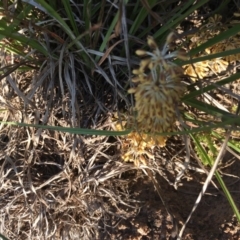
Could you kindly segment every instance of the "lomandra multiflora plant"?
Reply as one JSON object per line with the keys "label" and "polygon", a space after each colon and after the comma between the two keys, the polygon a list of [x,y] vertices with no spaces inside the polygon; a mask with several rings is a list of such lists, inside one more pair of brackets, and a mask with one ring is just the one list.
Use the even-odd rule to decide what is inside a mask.
{"label": "lomandra multiflora plant", "polygon": [[159,135],[159,133],[163,133],[170,132],[174,130],[177,117],[176,108],[185,90],[185,86],[181,81],[181,77],[183,73],[183,69],[177,65],[172,60],[175,58],[186,59],[186,56],[183,51],[171,51],[171,43],[174,37],[174,33],[170,33],[162,49],[161,50],[151,36],[148,36],[147,43],[151,50],[150,51],[140,50],[135,51],[137,55],[142,58],[139,68],[133,70],[134,77],[131,81],[137,85],[127,91],[134,95],[135,100],[134,115],[130,121],[130,128],[134,130],[123,143],[123,159],[126,161],[133,161],[137,166],[140,163],[146,164],[146,159],[149,157],[153,157],[149,150],[155,146],[165,146],[167,137]]}

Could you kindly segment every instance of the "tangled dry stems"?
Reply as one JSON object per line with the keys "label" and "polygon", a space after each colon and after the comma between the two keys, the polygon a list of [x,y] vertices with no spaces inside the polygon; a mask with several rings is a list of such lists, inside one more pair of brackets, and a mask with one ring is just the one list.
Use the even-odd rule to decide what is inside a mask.
{"label": "tangled dry stems", "polygon": [[[116,177],[129,170],[129,166],[117,161],[117,154],[111,149],[116,142],[111,143],[107,137],[92,136],[88,137],[77,136],[66,133],[56,132],[28,127],[24,128],[17,128],[1,124],[0,141],[1,146],[0,159],[0,191],[1,195],[0,204],[1,211],[0,218],[1,232],[10,239],[92,239],[99,235],[99,232],[104,231],[105,219],[110,214],[115,214],[108,209],[109,202],[114,202],[116,207],[120,204],[132,205],[126,190],[118,181]],[[74,72],[71,57],[57,64],[50,60],[44,63],[39,73],[34,71],[28,73],[14,72],[1,81],[1,120],[68,127],[73,126],[90,127],[110,129],[106,115],[102,116],[106,109],[112,109],[111,105],[116,103],[111,94],[111,86],[100,79],[90,84],[88,79],[83,79],[84,75],[81,70]],[[64,65],[64,81],[59,80],[57,72],[59,65]],[[1,67],[9,67],[8,63],[2,58]],[[101,221],[103,228],[98,228]],[[78,82],[75,74],[78,74]],[[94,96],[88,93],[93,92]],[[112,187],[114,183],[116,188]],[[93,90],[95,87],[98,91]]]}
{"label": "tangled dry stems", "polygon": [[[86,137],[76,136],[64,133],[32,128],[16,128],[1,124],[0,141],[0,196],[0,222],[1,227],[0,232],[12,239],[42,239],[46,238],[83,239],[91,239],[99,235],[99,231],[107,231],[107,220],[109,216],[114,216],[117,220],[124,218],[125,212],[121,209],[122,205],[134,209],[137,203],[132,200],[127,188],[129,181],[119,177],[124,173],[135,167],[122,163],[119,156],[120,152],[116,152],[118,143],[107,137]],[[117,79],[116,74],[119,58],[114,62],[110,56],[104,68],[98,68],[98,73],[93,76],[85,72],[82,61],[72,53],[68,53],[65,58],[58,61],[48,60],[43,64],[39,73],[34,71],[28,73],[14,72],[2,80],[0,90],[1,120],[62,126],[74,126],[101,128],[110,128],[107,111],[115,111],[119,98],[125,100],[124,104],[129,105],[129,101],[125,96],[124,88]],[[164,176],[163,171],[156,162],[157,159],[167,166],[166,157],[160,157],[155,159],[150,157],[148,167]],[[172,170],[174,174],[182,168],[174,166]],[[3,58],[0,66],[6,66],[9,64]],[[113,209],[118,210],[121,214],[114,213]],[[58,53],[65,49],[57,49]],[[122,61],[122,65],[126,64]]]}
{"label": "tangled dry stems", "polygon": [[[103,221],[104,216],[112,213],[107,210],[108,201],[114,202],[116,206],[120,203],[130,204],[125,192],[121,187],[117,179],[115,183],[118,187],[118,193],[116,193],[113,187],[114,177],[130,169],[121,163],[116,164],[111,159],[107,161],[103,157],[109,146],[102,141],[91,139],[92,144],[87,144],[85,150],[81,149],[83,144],[76,146],[74,152],[67,145],[61,146],[62,139],[66,139],[68,143],[80,141],[78,137],[70,137],[65,134],[59,135],[58,140],[55,135],[53,140],[53,133],[45,132],[46,137],[44,141],[40,140],[37,147],[31,147],[27,148],[28,143],[33,141],[27,137],[27,130],[9,129],[2,131],[1,136],[9,139],[2,140],[1,163],[1,220],[2,232],[11,239],[32,239],[55,238],[59,239],[63,237],[66,239],[93,239],[93,237],[98,235],[99,222]],[[74,153],[75,151],[84,153],[85,159],[78,153]],[[89,156],[89,163],[85,162]],[[51,142],[47,139],[51,136]],[[123,200],[121,200],[121,196],[124,196]],[[11,134],[12,137],[7,138]],[[111,179],[110,183],[107,179]]]}
{"label": "tangled dry stems", "polygon": [[[107,232],[110,216],[117,223],[128,214],[132,216],[137,215],[141,204],[132,199],[128,189],[129,179],[120,176],[133,169],[136,173],[137,168],[121,162],[116,140],[103,136],[76,136],[66,133],[28,127],[18,128],[1,124],[0,137],[1,150],[0,157],[0,191],[1,195],[0,204],[1,211],[0,215],[1,227],[1,232],[10,239],[92,239],[97,238],[103,233],[108,234]],[[89,104],[92,100],[87,89],[84,95],[84,88],[88,88],[88,84],[81,82],[73,88],[70,81],[64,85],[64,94],[62,96],[61,87],[54,69],[57,65],[46,61],[46,65],[42,67],[42,73],[33,72],[28,74],[17,72],[10,75],[3,82],[1,97],[1,108],[6,110],[1,112],[1,119],[5,121],[17,121],[21,122],[62,126],[89,125],[99,129],[111,129],[111,118],[105,114],[99,118],[103,109],[110,106],[95,107]],[[103,97],[110,98],[111,87],[104,85],[105,91]],[[16,91],[6,90],[8,86],[11,90],[9,82],[13,83]],[[75,106],[70,103],[75,93],[76,99]],[[158,172],[156,163],[153,158],[152,165]],[[103,105],[107,101],[103,99],[97,103]],[[82,87],[81,96],[77,90]],[[95,116],[90,110],[96,109]],[[72,118],[74,110],[76,118]],[[92,118],[93,122],[85,121]],[[2,61],[2,65],[7,63]],[[76,93],[71,92],[76,89]]]}

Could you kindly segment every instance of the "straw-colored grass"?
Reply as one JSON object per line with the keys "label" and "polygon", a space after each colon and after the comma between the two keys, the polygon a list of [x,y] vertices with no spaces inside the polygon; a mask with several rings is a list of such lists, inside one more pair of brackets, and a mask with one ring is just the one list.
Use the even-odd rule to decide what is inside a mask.
{"label": "straw-colored grass", "polygon": [[[206,1],[156,1],[94,1],[44,0],[26,1],[2,0],[0,4],[0,190],[0,233],[9,239],[99,239],[103,237],[111,239],[109,219],[112,219],[112,229],[128,216],[135,217],[145,204],[133,194],[130,188],[132,182],[139,182],[147,176],[157,191],[171,221],[172,226],[176,226],[174,214],[165,202],[155,176],[160,175],[176,189],[184,176],[189,175],[188,169],[197,169],[206,179],[198,202],[212,178],[218,181],[236,217],[240,222],[240,215],[233,198],[226,185],[218,169],[219,163],[227,150],[239,158],[239,102],[240,98],[239,83],[239,29],[238,14],[232,15],[223,20],[219,17],[222,11],[232,1],[224,1],[212,11]],[[172,96],[171,113],[166,128],[161,126],[154,130],[151,124],[156,115],[149,107],[156,106],[153,101],[151,106],[138,95],[138,89],[144,92],[145,80],[152,86],[152,80],[161,85],[166,79],[159,79],[162,62],[158,62],[154,68],[152,62],[144,67],[135,53],[137,48],[146,53],[148,39],[153,39],[155,54],[164,47],[166,56],[171,52],[178,53],[164,63],[164,71],[168,72],[170,65],[182,70],[186,75],[177,75],[177,82],[182,86],[177,96]],[[168,230],[167,236],[174,235],[181,238],[185,225],[178,232],[173,228]],[[149,116],[140,115],[143,101],[145,112],[151,113],[151,121],[142,121]],[[152,140],[152,132],[155,139],[168,140],[164,149],[160,149],[160,143]],[[175,38],[169,47],[170,42],[165,43],[170,32],[174,32]],[[145,70],[137,73],[138,81],[134,80],[132,69]],[[181,58],[179,49],[184,49],[189,59]],[[193,28],[184,29],[185,20],[191,22]],[[139,164],[133,165],[122,160],[132,161],[132,156],[138,156],[133,161]],[[135,99],[128,93],[128,89],[135,94]],[[177,93],[161,87],[164,92]],[[143,145],[141,134],[148,143]],[[131,141],[135,144],[135,149],[131,148]],[[177,105],[183,105],[178,109],[173,107]],[[158,89],[154,94],[157,100]],[[128,156],[126,152],[135,152]],[[229,48],[224,46],[230,42]],[[132,124],[124,124],[128,120]],[[134,153],[142,150],[142,154]],[[140,121],[143,126],[139,129]],[[165,109],[160,115],[165,114]]]}

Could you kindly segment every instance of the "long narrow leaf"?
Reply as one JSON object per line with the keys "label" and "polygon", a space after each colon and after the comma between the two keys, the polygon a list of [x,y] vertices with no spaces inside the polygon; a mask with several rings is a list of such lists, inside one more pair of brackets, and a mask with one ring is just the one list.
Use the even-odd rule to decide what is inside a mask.
{"label": "long narrow leaf", "polygon": [[[169,18],[171,19],[167,19],[168,21],[156,32],[154,36],[159,36],[163,40],[165,39],[164,34],[165,32],[170,30],[171,29],[166,26],[172,25],[171,26],[172,29],[175,25],[179,24],[179,22],[175,20],[181,16],[182,16],[182,13],[190,7],[194,2],[194,0],[192,0],[185,3],[181,4],[183,5],[177,6],[174,10],[173,17]],[[151,26],[147,28],[140,33],[138,37],[141,38],[147,35],[151,30],[154,26],[154,25]],[[157,42],[161,42],[163,41],[159,41]],[[170,24],[174,23],[173,24],[173,25]],[[157,38],[156,40],[158,40]]]}
{"label": "long narrow leaf", "polygon": [[[237,144],[235,144],[233,140],[229,140],[228,142],[228,146],[235,150],[236,152],[240,153],[240,147],[238,147]],[[212,131],[213,136],[217,137],[219,140],[223,140],[223,138],[218,132],[214,131]],[[240,146],[240,142],[239,145]]]}
{"label": "long narrow leaf", "polygon": [[[237,218],[240,223],[240,214],[236,205],[230,193],[227,188],[218,171],[215,171],[215,176],[217,179],[225,195]],[[194,141],[198,148],[201,152],[202,154],[200,155],[205,157],[204,161],[208,162],[211,167],[212,167],[212,163],[211,160],[208,155],[204,148],[201,145],[196,136],[195,136],[191,134],[190,135]]]}
{"label": "long narrow leaf", "polygon": [[[148,13],[147,9],[143,8],[142,7],[139,13],[135,19],[129,31],[129,34],[134,35],[139,28],[141,24],[142,24],[146,17],[147,17]],[[148,3],[151,8],[154,4],[156,4],[157,1],[155,0],[149,0]]]}
{"label": "long narrow leaf", "polygon": [[188,100],[192,98],[194,98],[206,92],[213,90],[217,88],[217,86],[220,86],[231,83],[240,78],[240,73],[237,73],[229,77],[224,79],[217,82],[213,85],[210,85],[206,87],[204,87],[200,89],[192,91],[184,96],[182,99],[183,101]]}
{"label": "long narrow leaf", "polygon": [[[203,1],[199,1],[188,10],[184,13],[180,14],[180,15],[177,19],[175,16],[171,19],[154,34],[153,36],[156,40],[159,36],[160,38],[165,32],[170,30],[174,26],[178,24],[184,19],[188,16],[194,11],[199,8],[203,5],[209,1],[207,0],[201,0]],[[192,3],[196,1],[188,1],[188,3],[186,3],[186,10],[188,6],[189,8],[188,4],[194,4]],[[185,7],[183,7],[183,12],[185,9]]]}
{"label": "long narrow leaf", "polygon": [[236,25],[232,27],[232,28],[225,31],[210,39],[206,42],[195,48],[190,51],[190,55],[193,56],[199,53],[199,52],[203,52],[205,49],[210,47],[217,43],[222,41],[230,37],[235,35],[240,32],[240,24],[236,24]]}
{"label": "long narrow leaf", "polygon": [[185,62],[181,62],[178,64],[182,66],[185,65],[190,64],[203,61],[207,60],[211,60],[212,59],[225,57],[231,55],[239,54],[240,52],[240,48],[235,48],[237,49],[228,50],[226,51],[213,54],[211,54],[209,55],[196,58],[192,58],[191,60],[183,61]]}
{"label": "long narrow leaf", "polygon": [[5,235],[0,234],[0,239],[5,240],[10,240],[4,236]]}
{"label": "long narrow leaf", "polygon": [[191,99],[189,100],[184,100],[184,103],[191,106],[196,108],[212,116],[214,116],[219,117],[223,119],[224,118],[228,118],[228,117],[232,119],[233,123],[239,126],[240,124],[239,119],[240,118],[230,113],[218,108],[206,103],[200,101],[195,99]]}
{"label": "long narrow leaf", "polygon": [[[41,5],[41,9],[44,8],[45,12],[58,22],[62,27],[63,29],[72,40],[75,40],[76,38],[75,34],[72,31],[62,17],[47,3],[43,0],[35,0],[37,3]],[[79,41],[75,41],[75,45],[79,48],[77,49],[83,50],[83,52],[81,52],[81,57],[85,60],[86,64],[89,60],[86,49],[83,46]],[[32,2],[29,4],[33,4]]]}
{"label": "long narrow leaf", "polygon": [[111,136],[120,136],[129,134],[131,131],[132,130],[118,131],[112,131],[100,130],[96,130],[80,128],[62,127],[56,126],[40,125],[34,124],[30,124],[14,122],[8,122],[0,121],[0,123],[16,126],[23,127],[32,127],[46,129],[63,132],[67,132],[73,134],[92,135]]}
{"label": "long narrow leaf", "polygon": [[[52,126],[44,125],[30,124],[14,122],[8,122],[0,121],[0,123],[7,124],[5,125],[10,125],[22,127],[33,127],[37,128],[48,129],[57,131],[66,132],[73,134],[91,135],[114,136],[120,136],[129,134],[132,130],[131,129],[123,131],[116,131],[96,130],[92,129],[76,128],[66,127]],[[174,135],[181,135],[200,132],[205,131],[207,131],[218,128],[222,128],[233,125],[234,124],[239,125],[240,119],[240,117],[232,118],[230,117],[225,120],[221,122],[213,124],[209,124],[205,126],[194,129],[181,131],[171,132],[159,133],[157,134],[163,136]]]}
{"label": "long narrow leaf", "polygon": [[39,42],[33,39],[30,39],[18,33],[13,32],[9,32],[8,29],[0,29],[0,35],[4,35],[6,37],[10,37],[8,38],[14,39],[22,43],[23,45],[27,45],[34,49],[35,49],[46,56],[49,56],[49,53],[46,48],[39,44]]}
{"label": "long narrow leaf", "polygon": [[81,33],[79,33],[77,25],[74,19],[74,17],[73,12],[71,7],[70,2],[69,0],[62,0],[62,2],[64,6],[64,8],[67,14],[68,18],[70,22],[75,35],[77,36]]}

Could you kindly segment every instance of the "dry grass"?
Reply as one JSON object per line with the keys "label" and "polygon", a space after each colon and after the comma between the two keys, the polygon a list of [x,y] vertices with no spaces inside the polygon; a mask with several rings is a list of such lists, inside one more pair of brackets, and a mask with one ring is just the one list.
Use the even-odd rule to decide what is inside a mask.
{"label": "dry grass", "polygon": [[[131,184],[140,182],[146,177],[154,182],[156,188],[159,189],[156,176],[160,176],[177,189],[179,182],[183,179],[192,179],[189,169],[199,173],[207,173],[206,166],[200,169],[201,161],[196,154],[192,143],[187,136],[170,138],[166,147],[161,149],[157,146],[149,148],[149,155],[154,156],[148,159],[147,165],[134,166],[123,162],[121,149],[125,140],[121,138],[105,136],[86,136],[30,127],[16,127],[0,123],[0,232],[10,239],[100,239],[103,235],[110,239],[109,220],[115,228],[124,219],[137,216],[144,204],[136,197],[138,193],[132,193]],[[123,3],[118,6],[108,2],[102,13],[115,9],[114,14],[122,7],[120,16],[113,33],[102,52],[99,46],[104,41],[110,27],[107,18],[114,19],[115,15],[108,15],[101,27],[97,23],[84,32],[78,44],[86,43],[91,32],[94,37],[81,51],[76,46],[69,48],[72,40],[59,26],[59,22],[54,22],[54,32],[51,24],[44,26],[49,32],[41,33],[50,55],[46,57],[28,49],[25,57],[11,54],[3,46],[1,50],[0,63],[2,73],[0,85],[0,121],[16,122],[76,128],[75,127],[110,130],[114,129],[113,117],[117,111],[117,116],[130,112],[133,105],[133,99],[127,93],[131,76],[131,70],[138,62],[133,55],[134,50],[145,43],[142,38],[129,34],[126,13]],[[213,93],[222,95],[214,103],[215,95],[206,100],[206,94],[198,98],[221,109],[224,104],[228,110],[240,99],[237,80],[234,84],[234,95],[229,94],[224,88]],[[152,33],[159,28],[154,22],[156,17],[151,10],[152,24]],[[198,87],[202,88],[211,84],[211,80],[197,83]],[[202,112],[186,107],[186,111],[196,115]],[[203,122],[210,117],[204,112],[205,116],[196,119]],[[163,22],[172,23],[163,13]],[[144,25],[134,33],[139,34],[145,29]],[[75,9],[76,13],[82,9],[79,3]],[[173,5],[179,10],[178,1],[173,1]],[[32,26],[37,33],[42,24],[38,26]],[[223,93],[228,93],[228,101],[224,100]],[[215,76],[214,83],[224,76]],[[38,17],[47,17],[42,12]],[[194,158],[200,162],[189,162]],[[85,63],[84,54],[89,61]],[[200,127],[193,124],[189,127]],[[131,38],[131,46],[128,45]],[[146,1],[142,1],[146,5]]]}
{"label": "dry grass", "polygon": [[[118,176],[132,168],[119,160],[119,153],[116,149],[117,142],[109,137],[72,135],[70,134],[28,127],[18,128],[1,124],[0,183],[1,198],[0,202],[1,214],[1,227],[0,232],[12,239],[93,239],[98,236],[100,220],[104,223],[104,219],[109,214],[116,214],[108,210],[109,201],[116,205],[123,204],[130,205],[127,190],[123,184],[125,180],[119,181]],[[91,77],[82,70],[79,62],[73,61],[74,56],[69,54],[68,58],[61,59],[57,62],[49,60],[45,61],[39,71],[16,71],[3,78],[1,85],[1,120],[40,124],[46,124],[54,126],[73,127],[77,126],[101,129],[112,129],[109,120],[111,114],[106,115],[106,111],[113,110],[117,100],[117,91],[113,92],[114,82],[110,85],[107,81],[96,75]],[[1,67],[9,68],[10,63],[6,61],[6,54],[2,51]],[[66,82],[62,81],[62,73]],[[57,71],[62,71],[60,75]]]}
{"label": "dry grass", "polygon": [[[136,216],[142,204],[135,201],[129,193],[129,184],[134,176],[134,181],[142,177],[145,171],[143,166],[142,171],[130,164],[122,163],[120,153],[120,142],[115,138],[103,136],[83,136],[29,127],[19,128],[2,124],[0,136],[1,142],[0,164],[1,198],[0,204],[1,212],[1,232],[10,239],[98,239],[100,235],[107,231],[109,217],[114,218],[116,223],[128,216]],[[114,106],[118,100],[116,96],[112,96],[112,87],[106,82],[79,81],[68,81],[61,90],[61,81],[58,76],[57,70],[58,64],[47,60],[42,66],[40,72],[36,71],[26,72],[16,71],[2,80],[1,94],[1,117],[2,121],[12,121],[68,127],[73,126],[93,127],[99,129],[112,129],[112,117],[108,110],[114,110]],[[65,72],[65,79],[69,79],[70,74],[81,75],[81,71],[70,72],[74,69],[68,62]],[[161,173],[155,158],[149,164],[148,168]],[[3,57],[1,64],[2,68],[9,65]],[[89,94],[94,88],[98,88],[95,95]]]}

